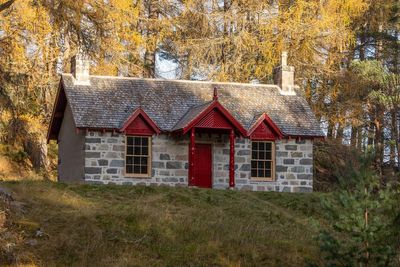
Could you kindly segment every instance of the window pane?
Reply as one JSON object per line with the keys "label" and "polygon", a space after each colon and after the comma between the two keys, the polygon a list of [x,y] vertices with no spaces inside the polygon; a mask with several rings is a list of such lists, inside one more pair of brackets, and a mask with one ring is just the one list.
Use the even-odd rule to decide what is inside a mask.
{"label": "window pane", "polygon": [[251,175],[253,177],[257,177],[257,170],[253,169],[252,168]]}
{"label": "window pane", "polygon": [[251,161],[251,168],[254,168],[252,169],[257,168],[257,161]]}
{"label": "window pane", "polygon": [[133,138],[131,137],[127,137],[127,145],[133,145]]}
{"label": "window pane", "polygon": [[258,159],[257,151],[252,151],[252,159]]}
{"label": "window pane", "polygon": [[262,161],[258,161],[258,169],[263,169],[264,167],[264,162]]}
{"label": "window pane", "polygon": [[264,174],[264,170],[258,170],[258,177],[265,177]]}
{"label": "window pane", "polygon": [[265,177],[269,178],[273,177],[271,175],[271,170],[266,170],[265,175]]}
{"label": "window pane", "polygon": [[142,143],[141,141],[142,146],[148,146],[148,138],[142,138]]}
{"label": "window pane", "polygon": [[266,152],[265,157],[265,159],[270,160],[272,159],[272,153],[273,152],[270,151]]}
{"label": "window pane", "polygon": [[269,143],[264,144],[266,145],[266,150],[271,150],[272,149],[272,145],[273,144]]}
{"label": "window pane", "polygon": [[133,164],[132,160],[133,162],[133,158],[131,156],[127,156],[126,159],[126,164],[128,165],[129,164]]}
{"label": "window pane", "polygon": [[134,142],[135,146],[140,146],[141,144],[141,138],[139,137],[135,137],[135,141]]}
{"label": "window pane", "polygon": [[258,142],[252,142],[252,150],[258,150]]}
{"label": "window pane", "polygon": [[141,165],[147,165],[147,157],[141,157],[140,160]]}
{"label": "window pane", "polygon": [[138,174],[139,172],[140,174],[140,166],[138,165],[134,165],[134,173]]}
{"label": "window pane", "polygon": [[261,150],[265,150],[265,143],[264,142],[260,142],[259,144],[259,148],[260,152]]}
{"label": "window pane", "polygon": [[259,159],[265,159],[265,152],[263,151],[259,151]]}
{"label": "window pane", "polygon": [[134,155],[141,155],[141,151],[140,147],[135,146],[134,149]]}
{"label": "window pane", "polygon": [[140,158],[138,157],[134,157],[134,163],[135,165],[139,165],[140,163]]}
{"label": "window pane", "polygon": [[128,146],[127,149],[127,154],[129,155],[133,155],[133,147],[132,146]]}
{"label": "window pane", "polygon": [[147,166],[141,166],[141,172],[139,173],[143,174],[146,174],[147,172]]}
{"label": "window pane", "polygon": [[142,147],[142,154],[140,155],[148,155],[148,147]]}
{"label": "window pane", "polygon": [[127,165],[126,168],[126,173],[132,173],[132,165]]}
{"label": "window pane", "polygon": [[265,169],[269,169],[270,171],[271,167],[271,163],[272,162],[269,161],[265,162],[265,166],[266,164]]}

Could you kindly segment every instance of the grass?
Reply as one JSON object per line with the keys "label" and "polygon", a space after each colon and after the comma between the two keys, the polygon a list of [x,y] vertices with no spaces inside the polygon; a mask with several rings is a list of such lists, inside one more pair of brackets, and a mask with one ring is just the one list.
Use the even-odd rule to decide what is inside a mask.
{"label": "grass", "polygon": [[19,205],[12,208],[3,232],[0,237],[9,243],[4,237],[4,232],[14,233],[12,250],[3,254],[3,259],[15,264],[31,264],[41,266],[216,266],[302,266],[309,262],[321,264],[318,247],[315,237],[318,231],[315,223],[323,222],[323,217],[320,212],[320,194],[298,194],[265,192],[245,192],[162,187],[82,185],[69,185],[46,182],[1,182],[0,187],[11,189]]}

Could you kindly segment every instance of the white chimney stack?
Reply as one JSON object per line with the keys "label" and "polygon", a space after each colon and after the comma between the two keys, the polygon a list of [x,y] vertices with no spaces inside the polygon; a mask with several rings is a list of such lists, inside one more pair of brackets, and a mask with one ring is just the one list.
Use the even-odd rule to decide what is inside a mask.
{"label": "white chimney stack", "polygon": [[90,60],[88,60],[87,56],[85,56],[81,53],[79,53],[71,58],[71,72],[75,79],[75,83],[73,84],[80,85],[90,85]]}
{"label": "white chimney stack", "polygon": [[279,86],[281,90],[280,89],[280,93],[283,95],[296,95],[296,93],[294,89],[298,87],[294,85],[294,67],[292,66],[288,66],[287,63],[288,52],[284,51],[281,56],[281,65],[275,68],[274,71],[274,80],[275,84]]}

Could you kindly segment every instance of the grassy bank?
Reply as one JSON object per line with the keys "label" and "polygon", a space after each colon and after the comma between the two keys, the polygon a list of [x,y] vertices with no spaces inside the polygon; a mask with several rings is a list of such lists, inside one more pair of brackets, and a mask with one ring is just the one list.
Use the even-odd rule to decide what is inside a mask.
{"label": "grassy bank", "polygon": [[1,236],[3,242],[14,242],[11,247],[4,249],[0,259],[22,263],[32,263],[42,266],[56,265],[97,266],[268,266],[302,266],[309,260],[320,264],[318,246],[314,238],[317,233],[316,222],[321,222],[319,194],[299,194],[247,192],[191,189],[183,188],[79,185],[66,185],[47,182],[1,182],[0,186],[13,192],[16,201],[12,206]]}

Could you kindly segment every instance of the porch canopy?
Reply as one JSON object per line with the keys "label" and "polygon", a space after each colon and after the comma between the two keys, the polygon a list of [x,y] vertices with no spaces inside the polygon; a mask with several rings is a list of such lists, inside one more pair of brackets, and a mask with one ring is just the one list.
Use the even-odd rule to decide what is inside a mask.
{"label": "porch canopy", "polygon": [[218,100],[217,90],[215,88],[213,100],[204,104],[196,106],[190,109],[174,127],[173,132],[184,134],[189,133],[190,135],[189,150],[189,185],[196,185],[195,163],[196,143],[195,136],[196,132],[221,133],[225,133],[229,134],[230,140],[229,180],[229,187],[235,187],[234,172],[234,167],[235,163],[234,159],[235,151],[235,136],[246,137],[247,133],[244,128],[230,113]]}

